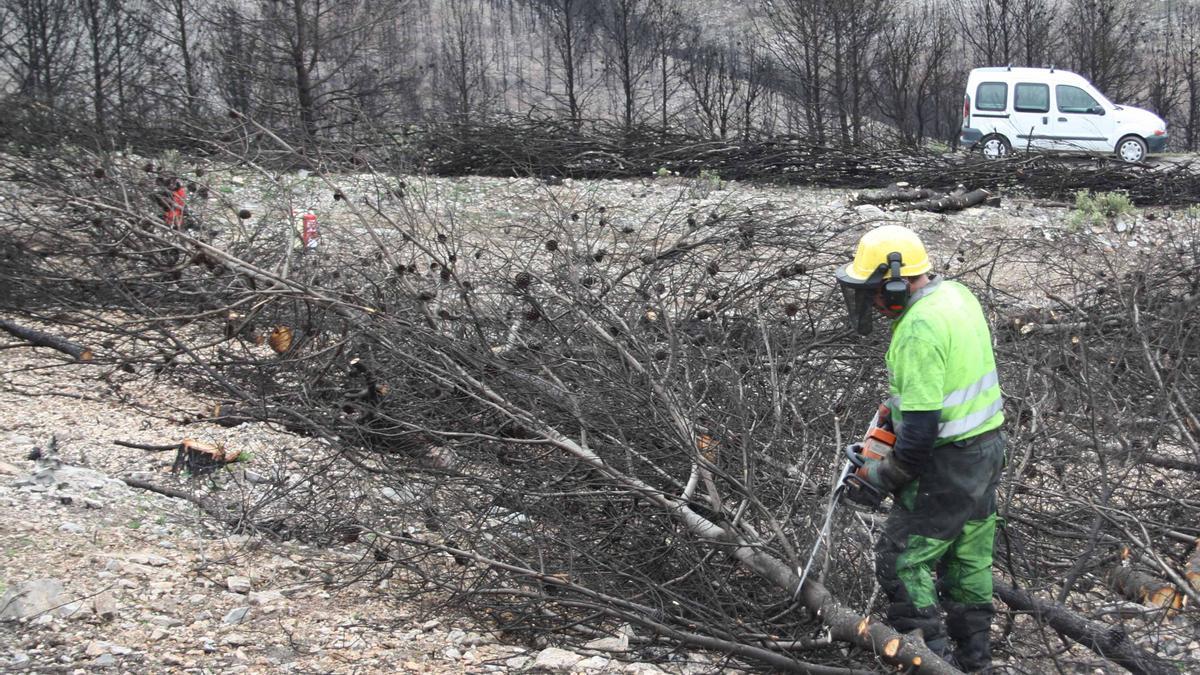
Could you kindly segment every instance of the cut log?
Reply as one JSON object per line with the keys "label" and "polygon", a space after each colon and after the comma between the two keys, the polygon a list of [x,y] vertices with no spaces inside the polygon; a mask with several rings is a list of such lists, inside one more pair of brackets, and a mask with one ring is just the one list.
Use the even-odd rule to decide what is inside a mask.
{"label": "cut log", "polygon": [[1152,465],[1163,468],[1200,473],[1200,463],[1176,459],[1159,455],[1143,454],[1141,455],[1136,455],[1138,462]]}
{"label": "cut log", "polygon": [[1176,611],[1182,607],[1183,595],[1175,585],[1132,567],[1118,566],[1109,571],[1108,580],[1114,590],[1127,599],[1152,607]]}
{"label": "cut log", "polygon": [[57,336],[33,329],[18,325],[6,320],[0,320],[0,328],[9,333],[36,346],[47,347],[69,355],[79,361],[84,362],[92,360],[93,354],[91,349]]}
{"label": "cut log", "polygon": [[172,467],[173,473],[183,469],[195,475],[202,475],[209,474],[221,467],[237,460],[240,455],[239,451],[228,450],[222,445],[210,445],[190,439],[183,440]]}
{"label": "cut log", "polygon": [[[902,635],[883,623],[858,614],[838,601],[826,587],[810,577],[799,587],[797,596],[801,604],[828,626],[833,639],[852,644],[877,655],[885,662],[902,670],[919,666],[922,673],[933,675],[950,675],[962,672],[941,659],[926,646],[920,637]],[[800,577],[794,570],[758,547],[736,546],[729,552],[748,569],[782,589],[796,589],[800,582]],[[701,520],[689,510],[681,512],[684,521],[694,533],[711,540],[720,538],[720,528]]]}
{"label": "cut log", "polygon": [[[719,546],[748,570],[791,595],[829,628],[833,639],[851,644],[877,655],[889,664],[906,670],[919,663],[924,675],[955,675],[961,672],[940,658],[926,646],[920,637],[901,635],[881,622],[869,621],[863,626],[864,617],[837,600],[829,590],[814,579],[808,577],[802,585],[800,575],[793,566],[771,554],[767,548],[745,540],[736,529],[723,527],[706,518],[685,502],[674,498],[631,476],[621,475],[621,483],[650,503],[668,509],[679,523],[698,539]],[[561,449],[601,471],[616,473],[591,448],[585,447],[550,427],[540,427],[539,432]],[[894,654],[890,657],[881,653],[889,643]]]}
{"label": "cut log", "polygon": [[992,196],[988,190],[978,189],[969,192],[961,193],[952,193],[940,198],[931,198],[897,206],[894,210],[903,211],[922,210],[934,212],[940,212],[961,210],[982,204]]}
{"label": "cut log", "polygon": [[994,594],[1013,610],[1028,613],[1036,620],[1047,625],[1069,638],[1090,649],[1097,654],[1125,668],[1136,675],[1178,675],[1178,668],[1134,643],[1123,629],[1087,619],[1055,602],[1038,598],[999,579],[994,579]]}
{"label": "cut log", "polygon": [[859,193],[852,196],[849,202],[855,205],[881,205],[899,202],[910,202],[929,199],[935,197],[936,193],[926,188],[913,188],[904,183],[898,183],[881,190]]}
{"label": "cut log", "polygon": [[164,445],[142,444],[118,440],[113,443],[120,446],[157,452],[168,451],[176,451],[176,456],[171,469],[174,474],[184,469],[193,475],[206,475],[225,465],[236,461],[240,456],[240,451],[226,450],[223,445],[210,445],[191,439],[184,439],[181,443]]}

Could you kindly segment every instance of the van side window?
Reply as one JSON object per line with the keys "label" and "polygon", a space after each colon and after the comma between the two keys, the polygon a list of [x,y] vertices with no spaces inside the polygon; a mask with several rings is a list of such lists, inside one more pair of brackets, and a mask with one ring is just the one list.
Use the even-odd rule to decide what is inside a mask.
{"label": "van side window", "polygon": [[1060,112],[1067,113],[1089,113],[1094,108],[1099,107],[1099,103],[1089,94],[1084,90],[1078,87],[1067,85],[1056,85],[1055,90],[1057,107]]}
{"label": "van side window", "polygon": [[983,82],[977,87],[976,98],[976,109],[983,111],[1004,111],[1007,107],[1007,84],[1002,82]]}
{"label": "van side window", "polygon": [[1041,113],[1049,111],[1049,88],[1048,84],[1026,83],[1019,83],[1015,85],[1014,100],[1014,110],[1021,112],[1030,112]]}

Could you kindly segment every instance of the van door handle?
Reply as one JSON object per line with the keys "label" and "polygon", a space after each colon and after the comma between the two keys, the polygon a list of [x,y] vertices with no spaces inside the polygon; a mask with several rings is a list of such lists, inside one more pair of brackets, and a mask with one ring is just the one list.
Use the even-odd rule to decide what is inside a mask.
{"label": "van door handle", "polygon": [[1044,116],[1043,119],[1043,124],[1048,124],[1048,116]]}
{"label": "van door handle", "polygon": [[1056,120],[1059,122],[1066,122],[1068,121],[1067,118],[1063,117],[1060,117]]}

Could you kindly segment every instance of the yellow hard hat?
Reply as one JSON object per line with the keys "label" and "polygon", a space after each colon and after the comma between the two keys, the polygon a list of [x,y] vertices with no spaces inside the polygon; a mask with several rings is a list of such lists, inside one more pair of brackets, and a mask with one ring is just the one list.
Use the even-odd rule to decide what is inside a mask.
{"label": "yellow hard hat", "polygon": [[853,261],[837,271],[836,276],[843,284],[853,285],[867,283],[873,279],[880,282],[883,275],[877,274],[882,264],[886,270],[889,254],[899,253],[901,258],[900,274],[904,277],[918,276],[930,270],[931,266],[925,247],[916,233],[906,227],[898,225],[883,225],[868,232],[860,239]]}

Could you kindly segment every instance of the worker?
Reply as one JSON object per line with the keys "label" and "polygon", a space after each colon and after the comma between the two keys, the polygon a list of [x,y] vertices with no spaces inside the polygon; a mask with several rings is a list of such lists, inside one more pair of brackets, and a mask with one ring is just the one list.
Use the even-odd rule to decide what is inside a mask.
{"label": "worker", "polygon": [[881,460],[861,457],[857,477],[893,497],[893,505],[876,548],[876,574],[889,599],[885,617],[900,632],[920,631],[928,647],[963,670],[988,672],[991,666],[992,566],[996,516],[996,489],[1005,459],[1005,441],[1000,429],[1005,418],[989,328],[979,302],[964,285],[934,276],[925,247],[913,230],[888,224],[871,230],[860,239],[853,261],[835,272],[846,301],[852,327],[867,335],[876,311],[892,321],[892,336],[886,355],[890,395],[886,405],[897,437],[893,451]]}

